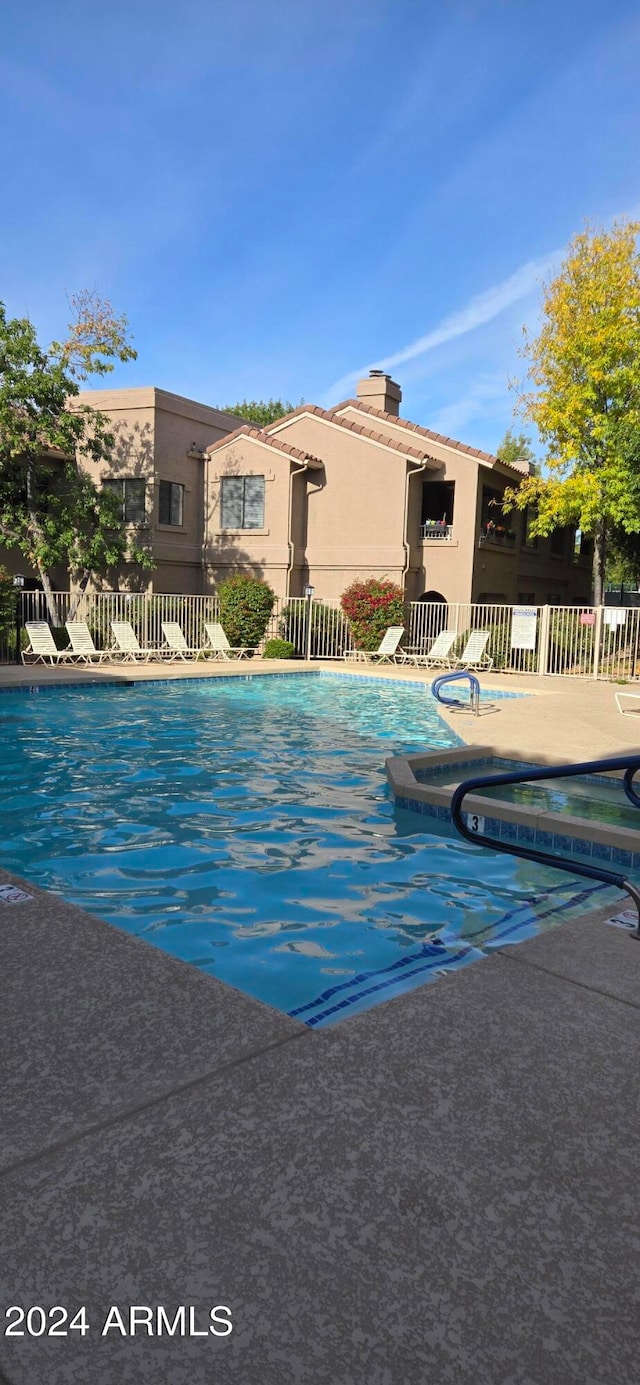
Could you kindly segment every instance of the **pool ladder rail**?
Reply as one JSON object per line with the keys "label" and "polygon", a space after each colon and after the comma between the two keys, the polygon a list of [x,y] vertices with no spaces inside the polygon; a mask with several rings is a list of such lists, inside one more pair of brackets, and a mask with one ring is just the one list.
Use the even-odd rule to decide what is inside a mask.
{"label": "pool ladder rail", "polygon": [[[435,698],[444,706],[455,708],[470,709],[475,716],[479,716],[480,704],[480,686],[478,678],[470,672],[461,671],[439,675],[431,684],[431,691]],[[444,696],[441,691],[444,686],[450,683],[462,679],[469,680],[469,702],[465,703],[459,699]]]}
{"label": "pool ladder rail", "polygon": [[490,787],[572,777],[624,769],[623,787],[626,797],[634,807],[640,808],[640,797],[633,785],[633,779],[640,769],[640,755],[626,755],[577,764],[483,775],[466,780],[455,789],[451,799],[451,818],[460,835],[468,841],[561,870],[599,880],[625,891],[632,899],[638,912],[637,928],[629,935],[640,941],[640,888],[629,881],[620,873],[592,864],[555,856],[523,843],[498,840],[470,829],[463,819],[463,803],[468,794]]}

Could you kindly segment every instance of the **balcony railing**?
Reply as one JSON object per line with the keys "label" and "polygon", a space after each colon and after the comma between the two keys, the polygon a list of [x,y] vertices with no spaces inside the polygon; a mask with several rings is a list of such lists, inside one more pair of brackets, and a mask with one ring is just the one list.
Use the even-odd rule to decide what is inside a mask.
{"label": "balcony railing", "polygon": [[421,525],[421,537],[422,541],[428,540],[447,541],[451,541],[453,531],[453,527],[444,521],[436,520],[428,520]]}
{"label": "balcony railing", "polygon": [[505,548],[511,550],[515,549],[516,541],[516,535],[514,531],[498,526],[488,524],[483,526],[478,538],[479,547],[488,545]]}

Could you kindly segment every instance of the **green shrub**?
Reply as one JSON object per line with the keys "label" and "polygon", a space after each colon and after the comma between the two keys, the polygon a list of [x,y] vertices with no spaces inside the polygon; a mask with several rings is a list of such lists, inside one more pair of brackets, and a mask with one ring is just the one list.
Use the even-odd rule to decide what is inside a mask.
{"label": "green shrub", "polygon": [[293,643],[287,640],[276,638],[272,638],[266,642],[263,654],[263,658],[274,659],[291,659],[295,657],[295,648]]}
{"label": "green shrub", "polygon": [[[312,601],[311,606],[311,632],[310,651],[311,657],[323,656],[334,658],[340,657],[344,648],[348,631],[343,613],[340,609],[328,606],[319,601]],[[279,632],[281,637],[293,644],[296,654],[304,658],[307,654],[307,606],[298,601],[289,603],[283,608],[279,622]]]}
{"label": "green shrub", "polygon": [[222,583],[218,592],[221,624],[232,647],[250,647],[259,645],[265,634],[275,603],[275,594],[267,582],[253,577],[239,574],[231,577]]}
{"label": "green shrub", "polygon": [[64,625],[57,627],[53,627],[51,632],[57,649],[62,650],[66,649],[70,643],[69,635]]}
{"label": "green shrub", "polygon": [[348,621],[356,648],[368,651],[377,649],[387,629],[392,626],[405,625],[405,614],[404,597],[401,588],[389,580],[372,578],[361,581],[355,581],[341,596],[341,607]]}

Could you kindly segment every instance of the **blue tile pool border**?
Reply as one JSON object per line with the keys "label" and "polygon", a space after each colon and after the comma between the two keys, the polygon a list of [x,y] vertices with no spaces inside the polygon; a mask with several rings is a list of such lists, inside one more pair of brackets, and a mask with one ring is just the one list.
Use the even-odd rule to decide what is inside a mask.
{"label": "blue tile pool border", "polygon": [[[511,822],[484,815],[484,833],[503,841],[524,841],[545,850],[553,850],[565,854],[578,855],[616,864],[640,871],[640,853],[559,833],[532,827],[526,824]],[[442,806],[416,800],[403,795],[395,795],[396,807],[439,821],[451,822],[450,810]]]}
{"label": "blue tile pool border", "polygon": [[[36,684],[0,684],[0,694],[54,692],[83,689],[149,687],[181,685],[185,683],[235,682],[253,679],[298,679],[306,677],[342,680],[346,683],[357,681],[364,683],[418,689],[429,692],[431,687],[427,682],[413,679],[387,677],[358,672],[317,669],[283,670],[262,670],[228,673],[216,673],[213,677],[197,673],[177,679],[163,678],[152,678],[136,679],[130,676],[82,681],[47,682]],[[526,697],[529,693],[487,688],[481,692],[492,700],[516,699]],[[131,671],[136,666],[131,664]]]}

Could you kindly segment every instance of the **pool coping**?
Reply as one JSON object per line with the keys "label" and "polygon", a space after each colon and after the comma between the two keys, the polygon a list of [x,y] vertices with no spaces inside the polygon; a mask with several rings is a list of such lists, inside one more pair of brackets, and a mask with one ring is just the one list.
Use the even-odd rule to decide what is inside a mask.
{"label": "pool coping", "polygon": [[[640,869],[640,836],[637,830],[546,810],[538,810],[477,794],[469,794],[465,801],[467,821],[472,815],[484,818],[483,833],[503,841],[520,841],[544,850],[573,853],[633,869]],[[455,787],[467,777],[474,777],[482,770],[513,768],[561,767],[575,763],[570,759],[539,754],[523,760],[521,751],[464,744],[449,750],[390,757],[385,762],[387,777],[396,807],[441,821],[451,822],[451,798]],[[466,771],[453,783],[440,787],[423,782],[417,774],[428,774],[450,764],[452,771]],[[593,778],[605,780],[621,780],[624,773],[616,771]]]}
{"label": "pool coping", "polygon": [[[365,666],[354,668],[308,662],[292,668],[291,661],[273,661],[271,667],[250,667],[250,661],[243,660],[224,664],[176,665],[138,664],[114,665],[109,668],[51,668],[47,666],[15,666],[22,678],[3,682],[3,671],[13,666],[0,666],[0,693],[48,691],[52,690],[109,687],[155,686],[198,682],[247,680],[270,678],[298,678],[312,676],[382,684],[430,692],[430,682],[425,678],[398,676],[398,668],[369,669]],[[539,695],[536,689],[507,689],[484,685],[481,693],[498,700],[518,700]]]}

